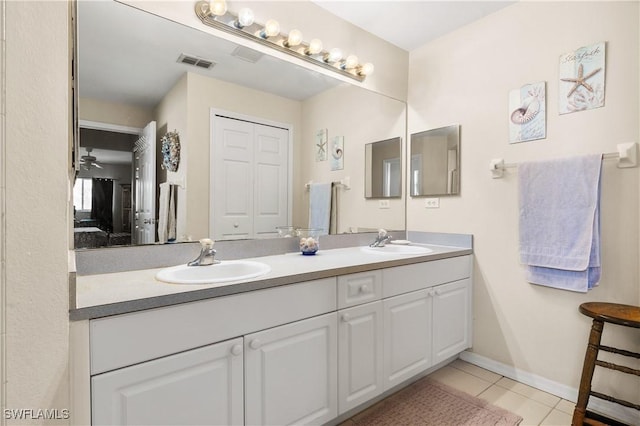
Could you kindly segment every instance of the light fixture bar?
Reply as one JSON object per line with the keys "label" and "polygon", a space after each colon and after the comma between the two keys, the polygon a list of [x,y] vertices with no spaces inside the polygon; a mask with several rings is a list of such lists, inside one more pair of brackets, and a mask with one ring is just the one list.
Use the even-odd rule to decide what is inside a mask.
{"label": "light fixture bar", "polygon": [[210,10],[210,2],[202,0],[196,3],[195,12],[198,17],[205,25],[251,40],[260,44],[329,70],[346,77],[362,82],[366,77],[366,73],[360,72],[365,69],[370,70],[374,69],[371,64],[357,65],[352,68],[345,68],[341,57],[336,63],[327,62],[325,58],[329,57],[331,51],[321,49],[318,53],[313,49],[309,49],[310,44],[303,41],[294,46],[288,43],[289,35],[279,33],[268,37],[265,32],[265,26],[254,22],[248,25],[244,26],[238,24],[239,18],[229,11],[221,15],[212,14]]}

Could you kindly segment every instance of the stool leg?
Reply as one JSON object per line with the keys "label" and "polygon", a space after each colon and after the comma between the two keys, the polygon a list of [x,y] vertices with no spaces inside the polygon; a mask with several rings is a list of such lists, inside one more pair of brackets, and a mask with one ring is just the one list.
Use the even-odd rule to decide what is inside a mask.
{"label": "stool leg", "polygon": [[582,426],[585,416],[591,389],[591,384],[595,367],[595,362],[597,358],[604,322],[594,318],[590,334],[584,361],[578,397],[573,415],[572,426]]}

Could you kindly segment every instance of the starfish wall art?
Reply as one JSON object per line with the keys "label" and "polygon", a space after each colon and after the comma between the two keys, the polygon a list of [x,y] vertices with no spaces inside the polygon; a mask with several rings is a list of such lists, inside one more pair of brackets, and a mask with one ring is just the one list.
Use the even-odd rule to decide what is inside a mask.
{"label": "starfish wall art", "polygon": [[559,71],[560,78],[559,85],[559,113],[564,114],[596,108],[604,106],[605,94],[605,41],[592,45],[583,47],[560,56]]}

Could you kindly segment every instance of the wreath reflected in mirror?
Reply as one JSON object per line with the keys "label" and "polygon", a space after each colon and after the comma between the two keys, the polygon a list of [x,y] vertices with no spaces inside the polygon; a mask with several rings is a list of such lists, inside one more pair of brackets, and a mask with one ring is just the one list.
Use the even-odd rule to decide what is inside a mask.
{"label": "wreath reflected in mirror", "polygon": [[178,169],[180,160],[180,139],[177,131],[165,133],[161,140],[162,145],[161,150],[163,158],[162,168],[175,173]]}

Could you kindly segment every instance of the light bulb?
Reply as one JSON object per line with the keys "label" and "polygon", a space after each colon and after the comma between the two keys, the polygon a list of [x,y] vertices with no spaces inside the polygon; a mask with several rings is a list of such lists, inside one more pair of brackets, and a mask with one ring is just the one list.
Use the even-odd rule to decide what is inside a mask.
{"label": "light bulb", "polygon": [[209,9],[210,13],[217,16],[221,16],[225,14],[227,10],[226,0],[211,0],[209,3]]}
{"label": "light bulb", "polygon": [[370,63],[366,63],[361,66],[360,66],[358,70],[358,74],[363,76],[367,76],[372,74],[374,70],[374,65]]}
{"label": "light bulb", "polygon": [[265,24],[264,28],[263,29],[260,33],[261,38],[266,38],[274,36],[279,34],[280,30],[280,28],[279,24],[276,20],[272,19],[269,19]]}
{"label": "light bulb", "polygon": [[312,39],[309,44],[308,48],[305,50],[305,54],[309,55],[313,55],[317,54],[321,52],[323,47],[321,40],[317,39]]}
{"label": "light bulb", "polygon": [[235,28],[241,28],[252,25],[254,22],[254,15],[253,11],[249,8],[244,7],[240,9],[238,13],[238,17],[234,24]]}
{"label": "light bulb", "polygon": [[345,60],[342,65],[342,68],[347,70],[356,68],[358,64],[358,57],[354,55],[349,55]]}
{"label": "light bulb", "polygon": [[338,48],[334,48],[329,51],[329,53],[324,57],[325,62],[332,63],[339,62],[342,58],[342,51]]}
{"label": "light bulb", "polygon": [[287,47],[291,47],[299,45],[302,41],[303,36],[300,30],[294,29],[289,34],[287,40],[283,44]]}

